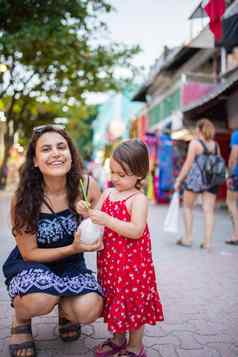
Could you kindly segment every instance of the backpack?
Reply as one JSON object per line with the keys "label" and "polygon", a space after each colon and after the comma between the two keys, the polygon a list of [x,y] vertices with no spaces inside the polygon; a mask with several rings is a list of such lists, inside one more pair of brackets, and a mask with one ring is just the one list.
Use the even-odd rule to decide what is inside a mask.
{"label": "backpack", "polygon": [[215,149],[215,153],[210,152],[205,144],[202,140],[199,140],[199,141],[203,147],[204,151],[204,153],[203,153],[206,158],[204,162],[204,165],[202,169],[200,168],[202,174],[203,182],[208,188],[221,185],[225,182],[226,176],[226,167],[224,159],[218,154],[218,150],[217,143]]}

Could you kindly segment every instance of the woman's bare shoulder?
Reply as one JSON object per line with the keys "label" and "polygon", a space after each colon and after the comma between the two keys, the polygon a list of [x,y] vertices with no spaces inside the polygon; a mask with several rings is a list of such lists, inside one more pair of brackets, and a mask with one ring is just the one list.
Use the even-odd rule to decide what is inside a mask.
{"label": "woman's bare shoulder", "polygon": [[190,141],[189,146],[189,151],[196,152],[196,153],[201,150],[202,146],[201,148],[201,144],[198,139],[194,139]]}
{"label": "woman's bare shoulder", "polygon": [[190,146],[196,147],[200,147],[201,145],[201,144],[198,139],[194,138],[196,139],[192,139],[190,143]]}

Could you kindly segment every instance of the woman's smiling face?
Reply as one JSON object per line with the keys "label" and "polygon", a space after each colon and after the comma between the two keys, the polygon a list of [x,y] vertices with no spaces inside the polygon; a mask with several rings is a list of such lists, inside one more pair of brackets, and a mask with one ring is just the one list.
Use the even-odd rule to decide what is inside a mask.
{"label": "woman's smiling face", "polygon": [[62,137],[59,133],[55,132],[46,132],[39,138],[36,144],[34,163],[35,166],[38,167],[41,172],[44,176],[65,176],[69,171],[71,167],[72,158],[68,144],[64,137]]}

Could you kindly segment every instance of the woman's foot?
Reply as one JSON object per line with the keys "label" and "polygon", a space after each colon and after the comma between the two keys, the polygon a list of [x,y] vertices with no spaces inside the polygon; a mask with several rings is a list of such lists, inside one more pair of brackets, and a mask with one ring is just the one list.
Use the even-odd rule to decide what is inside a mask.
{"label": "woman's foot", "polygon": [[209,249],[210,245],[209,247],[209,244],[205,243],[201,243],[200,246],[201,249]]}
{"label": "woman's foot", "polygon": [[96,357],[108,357],[116,355],[118,353],[126,347],[127,342],[125,337],[112,337],[114,338],[110,338],[101,344],[97,346],[96,351]]}
{"label": "woman's foot", "polygon": [[184,247],[191,247],[192,245],[192,243],[188,243],[183,241],[182,238],[178,240],[177,239],[176,244]]}
{"label": "woman's foot", "polygon": [[225,241],[226,244],[233,245],[237,245],[238,247],[238,237],[237,237],[233,235],[230,240]]}
{"label": "woman's foot", "polygon": [[36,355],[36,350],[34,341],[32,337],[31,323],[30,319],[29,321],[23,321],[25,322],[15,320],[12,325],[11,330],[11,335],[9,347],[10,355],[12,357],[35,357]]}
{"label": "woman's foot", "polygon": [[238,245],[238,240],[229,240],[224,242],[227,244],[234,245]]}

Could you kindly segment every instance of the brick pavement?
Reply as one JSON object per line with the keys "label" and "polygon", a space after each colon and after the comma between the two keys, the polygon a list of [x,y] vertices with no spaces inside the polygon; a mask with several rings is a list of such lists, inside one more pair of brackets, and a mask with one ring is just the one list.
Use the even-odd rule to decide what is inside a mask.
{"label": "brick pavement", "polygon": [[[152,235],[153,253],[156,269],[158,273],[161,298],[164,305],[165,321],[156,326],[146,326],[145,333],[145,346],[149,357],[238,357],[238,247],[226,246],[223,241],[231,236],[231,225],[227,213],[223,210],[217,210],[214,238],[214,247],[209,251],[204,251],[199,248],[203,230],[201,209],[197,208],[195,214],[195,237],[192,249],[175,246],[175,237],[164,233],[161,228],[166,212],[166,207],[152,205],[150,209],[150,224]],[[39,357],[67,357],[80,356],[93,357],[95,346],[109,336],[102,319],[91,325],[83,326],[81,338],[76,342],[65,344],[57,337],[57,316],[55,310],[50,315],[33,319],[33,332],[35,337]],[[8,343],[11,309],[8,302],[8,298],[4,287],[2,273],[0,273],[1,282],[0,287],[0,357],[8,356]],[[0,262],[1,265],[13,244],[9,234],[8,213],[9,202],[8,195],[0,194],[0,208],[1,216],[0,229],[1,249]],[[91,253],[86,257],[91,268],[95,270],[95,255]]]}

